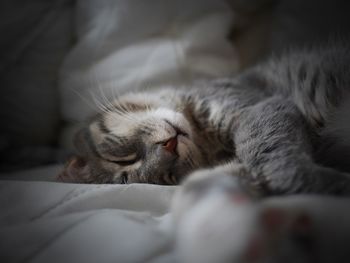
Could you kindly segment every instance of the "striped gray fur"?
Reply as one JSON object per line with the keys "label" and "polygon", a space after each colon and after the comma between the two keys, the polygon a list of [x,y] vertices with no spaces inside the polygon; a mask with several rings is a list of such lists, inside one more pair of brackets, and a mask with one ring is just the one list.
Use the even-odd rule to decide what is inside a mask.
{"label": "striped gray fur", "polygon": [[[342,144],[343,139],[332,134],[332,130],[350,127],[334,121],[339,109],[350,91],[350,49],[343,44],[327,47],[290,51],[248,70],[237,77],[199,82],[193,86],[164,88],[123,95],[113,102],[115,107],[100,113],[82,129],[91,133],[90,141],[79,132],[76,138],[79,158],[84,159],[89,171],[86,182],[135,183],[175,184],[198,169],[225,166],[227,171],[227,163],[236,162],[244,165],[247,172],[242,180],[250,187],[254,187],[263,194],[278,194],[306,192],[319,193],[346,194],[350,193],[350,165],[339,156],[350,156],[350,145]],[[165,143],[175,136],[178,140],[176,154],[170,154],[164,150]],[[330,147],[332,155],[332,162],[327,162]],[[115,154],[115,161],[106,157]]]}

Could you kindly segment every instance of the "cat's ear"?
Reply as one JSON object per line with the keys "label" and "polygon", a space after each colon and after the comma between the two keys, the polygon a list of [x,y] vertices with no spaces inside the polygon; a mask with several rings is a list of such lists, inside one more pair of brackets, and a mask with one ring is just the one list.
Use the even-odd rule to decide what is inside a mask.
{"label": "cat's ear", "polygon": [[88,164],[82,157],[76,156],[70,159],[64,168],[64,170],[57,176],[56,180],[61,182],[76,183],[86,183],[89,181],[90,175],[90,168]]}
{"label": "cat's ear", "polygon": [[90,137],[89,133],[88,128],[83,128],[76,132],[76,133],[73,139],[73,143],[75,148],[80,155],[88,155],[91,151],[87,143],[88,142]]}

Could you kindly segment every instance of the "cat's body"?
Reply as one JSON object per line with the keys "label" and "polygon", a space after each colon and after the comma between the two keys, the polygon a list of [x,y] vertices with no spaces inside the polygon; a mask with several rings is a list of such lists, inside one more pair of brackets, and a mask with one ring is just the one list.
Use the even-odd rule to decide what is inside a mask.
{"label": "cat's body", "polygon": [[91,120],[78,134],[76,142],[80,157],[70,162],[60,177],[63,181],[91,182],[96,183],[130,183],[137,182],[163,184],[177,184],[194,170],[223,165],[223,171],[228,174],[226,163],[237,162],[246,166],[245,180],[249,186],[254,185],[264,193],[281,193],[312,192],[350,194],[350,186],[349,165],[343,155],[349,156],[350,148],[341,137],[350,131],[350,125],[344,122],[348,107],[350,87],[350,49],[343,46],[335,46],[330,48],[290,52],[280,58],[275,58],[242,74],[238,77],[204,82],[188,87],[160,89],[125,95],[103,106],[103,111]]}

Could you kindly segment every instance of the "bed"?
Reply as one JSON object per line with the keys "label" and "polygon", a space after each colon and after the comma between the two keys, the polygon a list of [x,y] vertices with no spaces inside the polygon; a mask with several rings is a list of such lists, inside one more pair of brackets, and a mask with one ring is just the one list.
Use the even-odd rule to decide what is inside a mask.
{"label": "bed", "polygon": [[[176,248],[176,231],[170,211],[172,197],[179,186],[162,186],[141,184],[121,185],[94,185],[59,183],[54,180],[63,167],[63,161],[72,149],[72,136],[82,121],[96,111],[94,100],[152,86],[188,84],[198,79],[235,75],[242,69],[256,62],[271,50],[278,51],[281,47],[274,40],[283,38],[299,19],[285,11],[288,4],[278,6],[279,13],[274,19],[281,22],[277,27],[271,26],[272,1],[265,0],[243,1],[208,0],[177,1],[165,0],[63,0],[26,2],[28,1],[4,1],[2,31],[11,32],[5,40],[1,40],[3,62],[1,66],[1,81],[4,88],[1,104],[7,124],[0,136],[0,146],[2,161],[0,188],[0,237],[0,258],[2,262],[180,262]],[[304,34],[295,39],[302,40],[309,28],[303,26]],[[18,16],[5,16],[16,11]],[[275,32],[271,38],[266,32]]]}

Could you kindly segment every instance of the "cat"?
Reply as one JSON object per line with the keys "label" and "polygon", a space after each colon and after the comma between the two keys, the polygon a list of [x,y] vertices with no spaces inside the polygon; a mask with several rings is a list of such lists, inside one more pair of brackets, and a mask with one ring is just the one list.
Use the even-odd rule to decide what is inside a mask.
{"label": "cat", "polygon": [[126,94],[110,101],[97,115],[91,118],[75,137],[75,144],[78,154],[68,163],[58,179],[67,182],[96,183],[144,183],[172,185],[177,184],[194,172],[211,173],[214,166],[215,173],[237,175],[236,169],[230,170],[237,162],[245,167],[239,174],[243,185],[247,190],[259,195],[291,194],[304,192],[346,195],[350,193],[350,167],[348,160],[350,149],[349,137],[350,125],[345,122],[349,111],[350,73],[350,48],[343,44],[286,51],[281,57],[273,57],[235,77],[199,82],[191,86],[169,87]]}

